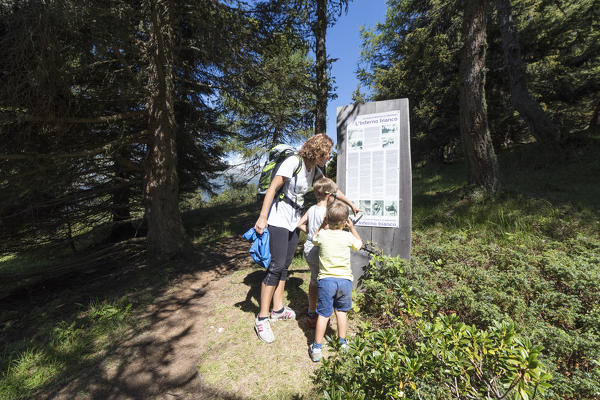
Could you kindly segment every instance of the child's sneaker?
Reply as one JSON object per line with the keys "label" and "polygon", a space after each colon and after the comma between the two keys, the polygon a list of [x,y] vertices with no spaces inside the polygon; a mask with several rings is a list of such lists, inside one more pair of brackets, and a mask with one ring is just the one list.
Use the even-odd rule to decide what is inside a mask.
{"label": "child's sneaker", "polygon": [[316,348],[315,349],[314,344],[311,344],[309,350],[311,358],[313,362],[318,362],[321,360],[322,354],[322,347]]}
{"label": "child's sneaker", "polygon": [[318,317],[316,313],[309,313],[311,312],[307,313],[307,324],[309,328],[315,329],[316,327]]}
{"label": "child's sneaker", "polygon": [[342,338],[341,337],[339,341],[340,345],[340,350],[345,352],[346,350],[347,352],[349,347],[347,342],[346,339]]}
{"label": "child's sneaker", "polygon": [[272,311],[271,310],[270,320],[273,322],[281,320],[294,320],[296,317],[296,313],[290,308],[286,306],[285,305],[282,312],[276,313]]}
{"label": "child's sneaker", "polygon": [[259,320],[257,315],[254,328],[259,338],[263,341],[267,343],[272,343],[274,340],[274,335],[270,326],[269,318],[265,318],[264,320]]}

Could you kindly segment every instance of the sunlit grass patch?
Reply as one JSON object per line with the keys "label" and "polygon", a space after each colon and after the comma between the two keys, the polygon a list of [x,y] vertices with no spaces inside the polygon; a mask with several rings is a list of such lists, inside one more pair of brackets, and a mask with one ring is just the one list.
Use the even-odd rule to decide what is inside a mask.
{"label": "sunlit grass patch", "polygon": [[[305,331],[303,311],[298,306],[307,304],[307,290],[310,273],[302,257],[297,255],[290,266],[290,274],[286,284],[285,303],[296,310],[298,320],[282,321],[271,324],[276,338],[274,343],[268,344],[262,342],[257,338],[253,327],[255,315],[258,311],[261,280],[265,270],[258,267],[236,271],[224,278],[225,284],[218,286],[213,292],[219,301],[206,320],[206,344],[201,345],[208,350],[198,364],[198,370],[208,387],[217,387],[224,392],[224,398],[229,396],[252,399],[268,399],[318,398],[312,395],[313,387],[310,376],[315,367],[307,353],[307,335],[312,335],[312,331]],[[274,382],[271,378],[274,376],[281,377]]]}
{"label": "sunlit grass patch", "polygon": [[134,322],[130,316],[132,305],[125,298],[111,302],[104,302],[93,301],[77,316],[70,320],[47,321],[40,318],[38,331],[33,338],[25,338],[21,341],[10,344],[5,350],[0,364],[4,370],[0,378],[0,399],[25,399],[32,398],[36,391],[49,384],[55,382],[71,369],[87,365],[95,359],[104,347],[123,338],[123,334],[133,326]]}

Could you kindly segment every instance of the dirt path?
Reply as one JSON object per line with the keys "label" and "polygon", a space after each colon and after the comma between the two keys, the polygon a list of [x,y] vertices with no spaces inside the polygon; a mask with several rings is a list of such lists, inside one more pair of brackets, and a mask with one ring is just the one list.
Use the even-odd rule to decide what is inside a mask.
{"label": "dirt path", "polygon": [[248,255],[248,244],[241,239],[229,238],[211,247],[211,253],[199,254],[198,263],[215,266],[211,269],[195,271],[182,276],[159,296],[142,314],[143,325],[129,333],[115,349],[109,349],[100,364],[77,374],[76,378],[47,394],[47,398],[68,399],[218,399],[313,398],[311,375],[316,366],[307,355],[307,343],[312,339],[313,331],[308,329],[301,311],[306,309],[306,294],[309,277],[308,267],[302,261],[292,264],[286,290],[288,303],[299,313],[299,320],[273,323],[276,340],[272,345],[259,341],[253,329],[254,316],[258,310],[259,285],[264,270],[252,263]]}

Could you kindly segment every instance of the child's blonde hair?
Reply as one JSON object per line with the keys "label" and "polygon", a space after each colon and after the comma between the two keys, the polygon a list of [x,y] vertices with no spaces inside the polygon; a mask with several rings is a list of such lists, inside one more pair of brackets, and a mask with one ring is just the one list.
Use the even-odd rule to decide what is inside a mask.
{"label": "child's blonde hair", "polygon": [[347,205],[341,201],[336,200],[327,207],[326,217],[327,215],[327,222],[330,229],[342,229],[344,226],[349,216],[349,211]]}
{"label": "child's blonde hair", "polygon": [[324,199],[327,194],[332,194],[337,192],[338,188],[337,184],[332,180],[326,177],[322,177],[315,182],[313,186],[316,199],[319,201]]}

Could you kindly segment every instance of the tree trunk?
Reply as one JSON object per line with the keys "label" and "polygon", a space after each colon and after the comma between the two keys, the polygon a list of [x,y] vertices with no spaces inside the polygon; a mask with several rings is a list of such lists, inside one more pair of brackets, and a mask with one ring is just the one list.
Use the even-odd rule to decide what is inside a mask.
{"label": "tree trunk", "polygon": [[116,243],[130,238],[134,236],[136,231],[131,221],[130,201],[131,193],[129,180],[130,176],[127,168],[121,160],[128,159],[130,155],[126,147],[120,149],[118,153],[113,160],[113,167],[115,176],[114,183],[115,187],[112,191],[111,195],[112,199],[111,210],[113,226],[108,240],[112,243]]}
{"label": "tree trunk", "polygon": [[589,129],[592,131],[597,129],[600,128],[600,101],[599,101],[596,106],[593,113],[592,117],[590,120],[590,124]]}
{"label": "tree trunk", "polygon": [[145,191],[145,216],[148,226],[147,242],[150,258],[162,259],[172,258],[181,255],[188,250],[190,244],[184,229],[178,205],[178,188],[176,136],[174,112],[173,45],[173,33],[170,18],[170,0],[151,0],[151,9],[149,55],[148,104],[150,141],[146,168]]}
{"label": "tree trunk", "polygon": [[327,63],[326,40],[326,35],[328,22],[327,15],[327,0],[317,0],[317,18],[313,26],[313,30],[316,46],[316,84],[317,88],[315,122],[315,134],[326,132],[326,124],[327,108],[329,89],[329,84],[327,74]]}
{"label": "tree trunk", "polygon": [[526,122],[532,134],[539,143],[554,143],[560,141],[560,131],[552,122],[540,106],[529,94],[525,68],[521,58],[519,45],[517,37],[517,32],[513,21],[510,0],[497,0],[497,5],[501,30],[503,46],[504,61],[508,71],[512,103],[522,117]]}
{"label": "tree trunk", "polygon": [[487,121],[487,108],[485,96],[486,19],[485,0],[472,0],[464,2],[465,6],[463,26],[463,37],[464,45],[460,62],[460,75],[462,79],[460,90],[460,127],[467,166],[468,182],[479,186],[489,191],[496,191],[499,186],[499,173],[497,160],[492,144]]}

